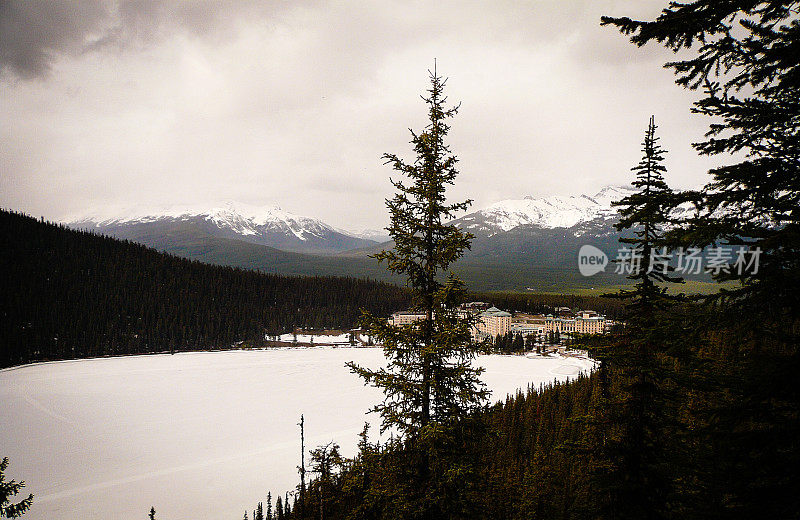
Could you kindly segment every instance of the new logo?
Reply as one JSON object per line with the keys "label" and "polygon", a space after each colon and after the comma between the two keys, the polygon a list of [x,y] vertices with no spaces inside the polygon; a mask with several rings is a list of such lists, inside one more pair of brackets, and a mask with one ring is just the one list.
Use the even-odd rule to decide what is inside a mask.
{"label": "new logo", "polygon": [[584,276],[589,277],[605,270],[605,268],[608,263],[608,257],[603,251],[598,248],[591,245],[583,245],[580,249],[578,255],[578,265],[580,273]]}

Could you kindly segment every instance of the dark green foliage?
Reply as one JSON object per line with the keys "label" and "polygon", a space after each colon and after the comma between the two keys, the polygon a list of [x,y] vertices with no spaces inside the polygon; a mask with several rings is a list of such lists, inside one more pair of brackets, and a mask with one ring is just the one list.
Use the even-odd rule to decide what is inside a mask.
{"label": "dark green foliage", "polygon": [[630,271],[628,278],[636,282],[633,290],[620,292],[617,297],[625,300],[625,326],[610,337],[597,342],[590,339],[589,351],[600,361],[601,387],[596,405],[586,418],[587,433],[595,432],[603,442],[589,436],[577,446],[591,453],[597,460],[597,469],[591,480],[602,500],[597,501],[599,517],[636,519],[666,517],[669,480],[662,473],[668,457],[664,451],[663,434],[668,425],[664,424],[664,392],[669,376],[662,368],[666,332],[659,325],[675,298],[667,294],[666,283],[682,281],[677,277],[672,276],[664,240],[664,234],[671,221],[670,213],[675,203],[675,196],[664,180],[663,152],[655,135],[656,125],[651,116],[642,146],[643,156],[639,164],[632,169],[637,178],[631,183],[638,191],[612,204],[620,208],[620,220],[615,226],[620,230],[629,230],[634,236],[619,240],[628,245],[625,265]]}
{"label": "dark green foliage", "polygon": [[493,343],[489,343],[487,348],[483,349],[488,353],[515,354],[519,354],[523,353],[526,347],[526,341],[521,334],[516,334],[510,332],[505,335],[498,336],[494,338]]}
{"label": "dark green foliage", "polygon": [[[756,369],[760,384],[775,389],[770,379],[780,374],[771,363],[748,359],[731,338],[711,337],[703,324],[714,318],[714,312],[699,304],[679,303],[663,316],[664,347],[673,351],[658,354],[652,364],[663,376],[653,401],[647,408],[639,460],[635,459],[630,366],[613,364],[565,384],[556,384],[522,393],[459,423],[441,442],[442,461],[453,473],[437,467],[438,459],[430,460],[437,481],[430,486],[429,504],[439,518],[504,519],[554,518],[584,520],[603,518],[764,518],[758,508],[774,513],[766,518],[796,518],[798,495],[776,492],[798,484],[792,478],[791,456],[800,446],[786,420],[797,420],[790,410],[764,410],[764,415],[741,404],[755,388],[755,380],[745,373]],[[416,468],[413,445],[396,440],[381,444],[370,443],[363,431],[357,456],[336,465],[338,471],[326,476],[325,484],[312,480],[309,489],[325,488],[325,519],[397,519],[417,516]],[[311,493],[306,510],[318,509],[318,495]],[[754,451],[765,468],[751,466]],[[769,445],[747,443],[747,439],[768,439]],[[787,434],[777,445],[771,435]],[[631,341],[623,335],[614,341]]]}
{"label": "dark green foliage", "polygon": [[4,287],[0,312],[0,367],[40,360],[229,347],[236,345],[264,345],[264,335],[285,332],[297,326],[320,328],[344,328],[356,324],[362,307],[383,316],[408,305],[409,294],[396,286],[357,279],[313,277],[305,278],[270,275],[226,267],[210,266],[166,255],[132,243],[115,240],[36,221],[29,217],[3,211],[0,215],[0,284]]}
{"label": "dark green foliage", "polygon": [[[682,417],[681,426],[701,449],[684,459],[688,468],[675,493],[692,499],[680,516],[735,518],[797,518],[800,475],[800,451],[796,440],[800,431],[800,394],[796,380],[800,366],[798,317],[800,313],[800,163],[800,4],[796,1],[727,1],[700,0],[684,4],[672,3],[655,21],[604,18],[602,23],[615,25],[639,46],[655,40],[676,51],[682,50],[686,59],[668,64],[676,72],[678,85],[704,91],[692,111],[712,118],[705,141],[693,145],[702,154],[721,157],[724,165],[711,169],[712,180],[700,192],[683,195],[699,207],[699,215],[670,233],[669,239],[676,245],[701,247],[719,242],[761,251],[758,270],[745,268],[718,272],[718,280],[738,280],[739,286],[708,299],[703,322],[692,316],[680,323],[682,342],[666,337],[664,342],[680,361],[693,369],[684,384],[694,386],[691,413]],[[718,360],[708,372],[709,359]]]}
{"label": "dark green foliage", "polygon": [[396,514],[404,518],[444,518],[465,516],[468,500],[457,499],[453,494],[470,471],[470,464],[455,451],[456,430],[470,414],[480,409],[488,394],[479,377],[482,371],[470,365],[478,349],[471,340],[471,330],[476,318],[456,310],[466,297],[465,285],[451,273],[445,282],[440,278],[468,247],[472,236],[447,223],[471,202],[448,203],[445,188],[455,182],[457,160],[445,142],[450,127],[447,121],[456,115],[458,107],[447,108],[443,92],[445,81],[434,72],[430,74],[431,86],[424,100],[428,107],[428,124],[422,133],[411,132],[416,159],[411,165],[393,154],[383,155],[389,165],[407,180],[392,181],[398,193],[386,203],[392,217],[389,231],[395,249],[378,253],[375,258],[386,263],[389,271],[406,277],[414,299],[413,306],[426,314],[424,319],[402,326],[389,325],[384,317],[365,314],[363,322],[369,333],[381,343],[388,361],[387,368],[372,370],[349,363],[350,368],[368,383],[384,390],[384,401],[373,408],[382,416],[382,430],[392,429],[403,436],[385,447],[388,457],[411,455],[404,461],[398,459],[391,477],[391,487],[381,499],[390,501]]}
{"label": "dark green foliage", "polygon": [[679,278],[670,275],[672,268],[667,262],[659,261],[658,254],[667,255],[667,250],[664,245],[664,236],[667,225],[671,222],[670,213],[674,206],[675,196],[664,180],[663,175],[666,170],[662,163],[665,153],[658,143],[659,138],[655,135],[656,125],[652,115],[642,145],[643,156],[639,164],[631,169],[637,176],[631,185],[639,191],[611,204],[619,208],[620,220],[615,226],[619,231],[632,230],[634,237],[622,237],[619,242],[629,245],[630,258],[640,258],[639,262],[632,261],[627,264],[631,268],[628,278],[636,282],[634,291],[623,291],[619,296],[631,299],[627,306],[626,318],[630,320],[640,316],[651,315],[653,310],[666,300],[666,287],[658,285],[665,282],[680,282]]}
{"label": "dark green foliage", "polygon": [[[431,471],[438,476],[430,485],[425,499],[435,518],[506,519],[541,518],[581,518],[574,513],[589,507],[580,500],[585,491],[578,477],[588,471],[588,461],[574,460],[560,446],[583,437],[581,426],[570,416],[587,414],[598,380],[582,377],[569,385],[557,384],[511,398],[489,410],[462,421],[438,440],[438,448],[430,460]],[[328,477],[331,491],[325,503],[325,518],[379,519],[401,519],[419,516],[418,504],[408,499],[420,493],[414,487],[416,472],[412,445],[395,439],[384,444],[373,444],[368,441],[366,428],[361,437],[358,457],[341,465],[339,472]],[[315,489],[320,483],[313,481],[310,488]]]}
{"label": "dark green foliage", "polygon": [[744,284],[731,296],[750,299],[768,314],[784,313],[783,301],[797,308],[800,297],[795,289],[800,283],[800,121],[800,22],[798,1],[766,1],[740,0],[723,2],[700,0],[684,4],[671,4],[655,21],[645,22],[603,17],[603,24],[614,24],[638,46],[657,40],[673,50],[694,49],[689,58],[668,64],[676,72],[678,84],[693,89],[703,88],[704,94],[695,104],[693,111],[712,118],[706,140],[694,145],[701,154],[727,156],[736,153],[736,161],[709,171],[714,179],[699,193],[687,195],[698,204],[704,212],[676,235],[686,244],[703,246],[721,240],[763,250],[759,273],[735,270],[720,277],[740,280]]}
{"label": "dark green foliage", "polygon": [[30,507],[33,501],[33,495],[30,495],[16,503],[12,503],[12,497],[15,497],[25,485],[24,481],[19,483],[14,480],[6,480],[5,472],[9,464],[9,459],[5,456],[0,462],[0,518],[17,518],[22,516]]}
{"label": "dark green foliage", "polygon": [[317,508],[310,508],[320,520],[326,518],[334,492],[338,484],[338,475],[343,465],[344,461],[339,452],[339,446],[335,443],[331,442],[311,451],[311,473],[318,475],[309,487],[310,502],[317,502]]}
{"label": "dark green foliage", "polygon": [[[796,518],[800,517],[800,394],[796,380],[800,372],[799,243],[798,233],[800,166],[798,151],[800,44],[797,2],[777,2],[701,0],[685,4],[672,3],[654,23],[603,18],[631,35],[636,44],[657,40],[676,50],[698,44],[697,57],[673,64],[682,85],[707,89],[695,111],[716,117],[706,142],[696,145],[702,153],[744,152],[734,165],[713,169],[714,180],[702,192],[673,195],[663,181],[662,152],[656,144],[654,121],[646,131],[643,162],[636,168],[638,193],[623,200],[620,228],[634,231],[627,243],[642,254],[641,270],[634,275],[635,289],[626,296],[625,325],[616,327],[609,337],[576,337],[600,362],[592,376],[518,395],[504,403],[462,419],[440,438],[439,454],[454,472],[432,468],[437,477],[423,497],[436,518],[507,519]],[[385,444],[370,444],[364,431],[358,456],[342,465],[339,474],[328,477],[334,491],[326,503],[326,518],[371,519],[407,518],[419,515],[419,502],[407,498],[419,495],[415,446],[395,439]],[[722,273],[742,283],[736,289],[693,302],[668,297],[661,286],[674,280],[668,269],[650,268],[650,252],[667,244],[703,247],[718,241],[762,248],[760,272]],[[665,234],[671,207],[682,201],[694,201],[700,210],[695,218]],[[514,349],[514,338],[502,337],[495,346]],[[516,300],[530,308],[543,302]]]}
{"label": "dark green foliage", "polygon": [[387,204],[391,217],[389,231],[395,249],[377,253],[374,258],[386,262],[388,270],[406,277],[414,298],[413,305],[425,313],[427,318],[405,326],[388,325],[383,316],[365,315],[363,322],[371,335],[381,342],[389,362],[388,368],[375,371],[350,364],[351,369],[371,384],[384,390],[386,400],[373,409],[382,415],[384,429],[394,428],[414,439],[424,439],[428,425],[442,425],[462,417],[479,407],[487,394],[479,379],[480,371],[472,368],[470,362],[477,352],[470,340],[470,332],[474,319],[458,313],[455,307],[467,297],[463,283],[451,274],[444,284],[438,277],[469,248],[470,235],[447,223],[457,211],[466,209],[471,202],[447,203],[445,194],[446,186],[452,185],[457,175],[456,158],[450,151],[445,139],[450,128],[446,121],[456,115],[458,107],[446,108],[443,92],[445,81],[434,72],[430,74],[431,86],[425,101],[428,106],[429,124],[421,134],[412,132],[412,142],[416,156],[415,163],[409,164],[393,154],[383,155],[389,165],[409,180],[408,186],[402,181],[392,181],[398,192]]}
{"label": "dark green foliage", "polygon": [[[707,89],[694,110],[716,118],[706,142],[696,145],[703,154],[738,152],[733,165],[713,169],[714,180],[701,192],[672,196],[660,176],[660,152],[654,142],[654,124],[648,129],[638,195],[625,200],[622,227],[638,231],[629,244],[642,249],[671,245],[700,246],[722,242],[762,248],[760,272],[732,272],[720,277],[739,279],[741,286],[696,303],[667,298],[659,285],[670,280],[670,273],[645,267],[629,300],[625,327],[616,327],[610,338],[578,338],[601,362],[592,376],[522,395],[460,422],[446,444],[461,471],[456,479],[442,478],[436,490],[440,517],[508,519],[635,519],[662,518],[707,519],[798,518],[800,514],[800,394],[796,380],[800,369],[799,266],[800,165],[798,152],[800,44],[797,2],[725,1],[701,0],[684,4],[672,3],[654,23],[604,18],[604,22],[617,25],[639,45],[655,39],[676,50],[696,45],[695,57],[673,64],[682,85]],[[344,465],[338,477],[339,486],[328,504],[329,518],[405,518],[417,512],[405,497],[413,493],[414,450],[398,441],[371,445],[363,434],[359,456]],[[694,201],[700,209],[696,217],[665,235],[669,207],[681,201]]]}

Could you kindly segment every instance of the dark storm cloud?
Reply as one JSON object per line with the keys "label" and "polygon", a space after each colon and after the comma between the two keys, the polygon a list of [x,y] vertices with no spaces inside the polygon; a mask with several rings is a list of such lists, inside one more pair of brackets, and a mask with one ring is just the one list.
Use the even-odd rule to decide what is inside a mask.
{"label": "dark storm cloud", "polygon": [[255,20],[273,16],[289,6],[297,6],[296,2],[277,2],[243,1],[228,4],[207,0],[180,2],[164,0],[81,0],[77,1],[27,0],[2,0],[0,4],[0,74],[11,75],[27,80],[46,77],[55,61],[64,56],[76,56],[109,48],[122,48],[127,46],[152,44],[177,31],[184,31],[198,37],[222,37],[243,19]]}
{"label": "dark storm cloud", "polygon": [[89,0],[72,3],[65,3],[31,0],[13,0],[0,2],[0,70],[4,73],[10,72],[24,79],[29,79],[46,74],[53,59],[62,54],[78,54],[86,48],[87,35],[100,30],[108,18],[108,13],[102,2]]}

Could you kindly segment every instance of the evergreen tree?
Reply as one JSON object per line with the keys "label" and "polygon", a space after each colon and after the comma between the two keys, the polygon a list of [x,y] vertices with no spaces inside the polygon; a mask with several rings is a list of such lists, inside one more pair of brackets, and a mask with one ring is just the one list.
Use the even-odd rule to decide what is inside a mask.
{"label": "evergreen tree", "polygon": [[332,475],[336,472],[342,461],[339,451],[339,445],[333,442],[332,442],[311,451],[311,472],[317,474],[316,484],[318,499],[318,518],[322,520],[326,517],[327,507],[326,505],[330,500],[329,494],[331,493],[332,481]]}
{"label": "evergreen tree", "polygon": [[524,352],[525,348],[524,340],[522,334],[518,334],[514,336],[513,344],[512,348],[514,352],[520,353]]}
{"label": "evergreen tree", "polygon": [[619,231],[634,230],[634,237],[621,237],[620,242],[631,246],[622,257],[622,267],[628,270],[628,278],[636,282],[634,291],[621,291],[620,297],[632,299],[626,310],[626,318],[652,319],[652,313],[668,299],[663,282],[681,282],[679,278],[670,275],[671,270],[663,240],[667,224],[671,221],[670,213],[675,203],[675,196],[664,180],[663,173],[667,171],[663,163],[665,153],[657,141],[655,119],[652,115],[642,145],[643,156],[638,165],[631,169],[637,176],[631,185],[639,191],[611,204],[619,208],[620,220],[614,225]]}
{"label": "evergreen tree", "polygon": [[284,515],[283,498],[279,495],[276,500],[275,507],[275,516],[276,520],[284,520],[285,516]]}
{"label": "evergreen tree", "polygon": [[155,520],[155,516],[156,512],[153,505],[151,508],[149,514],[149,520]]}
{"label": "evergreen tree", "polygon": [[734,296],[756,299],[766,314],[787,311],[786,304],[796,309],[800,297],[793,288],[799,285],[800,241],[800,139],[800,84],[797,80],[798,56],[797,43],[800,38],[799,1],[731,1],[697,0],[686,4],[671,3],[655,21],[634,21],[628,18],[602,17],[602,24],[614,24],[638,46],[655,40],[675,51],[697,47],[691,58],[666,64],[675,70],[678,84],[691,89],[704,88],[704,96],[695,103],[693,112],[713,118],[706,140],[693,145],[703,155],[734,155],[742,160],[710,170],[713,180],[697,195],[705,213],[691,222],[683,237],[690,243],[706,245],[719,240],[761,249],[763,257],[757,274],[750,270],[719,272],[724,276],[745,282]]}
{"label": "evergreen tree", "polygon": [[11,503],[11,498],[17,495],[25,485],[24,481],[22,482],[17,482],[13,480],[5,481],[6,476],[5,472],[9,464],[9,459],[5,456],[0,463],[0,518],[17,518],[23,515],[30,507],[33,501],[33,495],[31,494],[27,497],[16,503]]}
{"label": "evergreen tree", "polygon": [[[372,370],[349,363],[350,368],[368,383],[384,390],[384,402],[373,408],[382,416],[382,429],[395,428],[418,449],[417,474],[422,492],[428,494],[427,500],[436,500],[431,495],[430,464],[443,428],[481,407],[488,394],[479,378],[481,371],[470,366],[478,348],[471,342],[471,331],[475,318],[458,313],[457,307],[466,297],[465,285],[451,273],[444,283],[440,276],[469,248],[471,236],[446,222],[453,219],[457,211],[465,210],[471,202],[448,203],[445,196],[446,187],[453,184],[457,174],[457,158],[451,154],[446,138],[450,128],[447,121],[456,115],[459,106],[447,108],[444,93],[445,82],[435,71],[430,73],[431,86],[424,100],[428,108],[428,124],[422,133],[412,132],[412,143],[416,157],[414,163],[407,163],[394,154],[384,154],[387,164],[409,181],[392,181],[398,192],[387,204],[391,218],[389,233],[394,242],[394,249],[374,255],[392,272],[406,276],[414,297],[414,306],[425,314],[425,318],[408,325],[396,326],[388,324],[384,318],[365,314],[363,323],[369,334],[379,340],[388,359],[388,368]],[[424,510],[430,515],[429,506],[419,506]]]}
{"label": "evergreen tree", "polygon": [[526,350],[533,351],[535,347],[536,348],[538,353],[538,347],[536,347],[536,338],[534,334],[528,334],[525,338],[524,347]]}
{"label": "evergreen tree", "polygon": [[348,278],[278,276],[227,267],[207,265],[164,254],[140,245],[42,223],[29,217],[0,210],[0,235],[6,239],[0,257],[0,282],[6,302],[0,321],[0,367],[43,360],[226,347],[243,340],[255,346],[263,344],[265,330],[288,330],[300,315],[318,329],[332,323],[356,324],[360,316],[359,308],[366,308],[377,315],[408,306],[410,294],[398,286]]}
{"label": "evergreen tree", "polygon": [[[699,192],[684,197],[697,203],[701,213],[670,234],[677,244],[700,247],[725,243],[746,248],[730,268],[718,270],[717,279],[736,279],[739,284],[707,299],[713,308],[692,313],[706,320],[701,323],[690,315],[680,326],[684,335],[691,334],[700,353],[691,383],[701,392],[686,411],[684,429],[695,437],[683,461],[690,469],[679,482],[686,500],[680,513],[706,517],[794,517],[799,509],[800,453],[796,440],[800,435],[800,394],[795,375],[800,369],[799,355],[800,275],[800,85],[798,81],[800,29],[798,1],[697,0],[685,3],[670,3],[653,22],[604,17],[601,23],[615,25],[638,46],[654,41],[684,55],[684,60],[666,64],[675,70],[678,85],[703,92],[692,112],[712,118],[705,140],[694,145],[701,154],[720,157],[727,163],[710,170],[712,180]],[[715,359],[711,370],[702,365],[709,358]]]}
{"label": "evergreen tree", "polygon": [[[636,179],[631,183],[638,191],[614,203],[619,209],[620,219],[616,226],[620,231],[633,230],[633,236],[620,238],[620,242],[629,246],[619,261],[635,283],[633,291],[622,290],[616,296],[626,300],[626,327],[623,333],[589,350],[614,372],[618,382],[612,393],[608,388],[600,388],[601,403],[613,410],[595,406],[595,424],[605,424],[615,431],[597,455],[609,459],[606,468],[617,472],[602,476],[606,485],[605,494],[613,504],[605,504],[605,513],[615,509],[615,515],[624,518],[659,518],[665,511],[666,484],[659,474],[663,458],[660,453],[664,432],[659,431],[660,398],[659,384],[663,376],[659,372],[658,361],[663,342],[658,325],[658,312],[664,310],[673,299],[668,294],[664,283],[681,281],[678,277],[672,276],[666,248],[662,246],[666,229],[674,203],[674,194],[664,180],[664,152],[658,143],[655,121],[652,115],[642,144],[643,158],[633,169]],[[605,373],[607,366],[600,368]]]}
{"label": "evergreen tree", "polygon": [[383,155],[388,163],[413,183],[407,186],[403,181],[392,181],[399,193],[387,203],[391,216],[390,235],[394,242],[394,250],[384,251],[374,256],[380,261],[386,261],[389,271],[406,275],[415,297],[415,305],[425,313],[425,318],[407,326],[389,326],[382,317],[364,316],[372,336],[380,339],[391,365],[388,370],[372,371],[349,363],[351,368],[369,383],[384,389],[386,400],[375,409],[382,414],[384,429],[396,427],[403,433],[416,436],[432,422],[447,422],[464,415],[482,403],[487,394],[478,378],[480,371],[469,367],[475,352],[469,342],[472,319],[457,314],[455,307],[465,296],[463,284],[452,274],[443,285],[438,276],[468,249],[471,236],[446,223],[460,210],[465,210],[472,201],[447,204],[445,196],[446,185],[452,185],[457,175],[456,157],[451,154],[445,139],[450,128],[446,121],[456,115],[458,107],[447,108],[443,93],[445,81],[433,71],[428,97],[424,98],[429,110],[429,124],[421,134],[412,132],[412,141],[417,157],[412,165],[392,154]]}

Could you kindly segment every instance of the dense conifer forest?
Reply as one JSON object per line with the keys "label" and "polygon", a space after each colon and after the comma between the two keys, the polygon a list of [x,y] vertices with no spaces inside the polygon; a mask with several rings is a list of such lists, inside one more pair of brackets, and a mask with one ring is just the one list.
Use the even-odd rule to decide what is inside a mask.
{"label": "dense conifer forest", "polygon": [[408,294],[397,285],[340,277],[288,277],[204,264],[160,253],[136,244],[72,230],[4,210],[0,214],[2,299],[0,322],[0,367],[33,361],[156,352],[225,348],[242,345],[262,345],[265,333],[285,333],[294,327],[331,328],[355,326],[362,308],[383,316],[408,305]]}
{"label": "dense conifer forest", "polygon": [[[377,370],[347,362],[352,372],[383,392],[383,401],[371,408],[381,416],[383,441],[364,425],[354,457],[343,457],[335,441],[307,450],[301,409],[297,489],[271,491],[251,510],[253,520],[428,520],[457,519],[522,520],[800,519],[800,232],[800,0],[695,0],[685,3],[669,2],[653,21],[603,16],[600,23],[622,32],[634,45],[661,44],[681,60],[669,63],[679,85],[697,93],[691,112],[712,118],[702,142],[692,144],[699,154],[721,159],[701,189],[683,192],[670,188],[654,115],[650,117],[642,144],[642,160],[632,168],[632,193],[613,203],[619,210],[618,230],[630,232],[621,241],[638,260],[627,272],[630,286],[604,299],[507,293],[471,294],[450,271],[475,237],[448,222],[472,202],[449,203],[445,191],[456,180],[458,161],[445,140],[459,105],[447,105],[443,79],[434,66],[427,95],[428,125],[411,135],[416,160],[411,164],[390,153],[383,156],[402,181],[392,181],[398,193],[388,203],[394,248],[374,255],[393,273],[406,277],[407,287],[350,278],[295,278],[196,263],[125,242],[67,229],[15,213],[0,211],[3,304],[0,313],[0,368],[36,360],[263,345],[265,336],[294,328],[345,328],[360,323],[384,350],[388,365]],[[469,334],[476,318],[459,310],[467,299],[485,300],[514,311],[550,312],[554,306],[596,309],[620,320],[605,335],[570,334],[569,345],[584,348],[595,363],[592,371],[565,382],[531,388],[491,405],[479,369],[470,364],[482,349]],[[721,245],[734,247],[707,271],[719,285],[716,293],[690,297],[670,289],[683,284],[666,253]],[[10,505],[23,483],[5,482],[6,458],[0,462],[0,516],[16,517],[28,510],[32,496]],[[384,319],[392,311],[411,306],[425,314],[419,321],[397,325]],[[523,352],[526,340],[507,335],[494,344],[502,352]],[[692,205],[691,216],[676,217],[676,208]]]}

